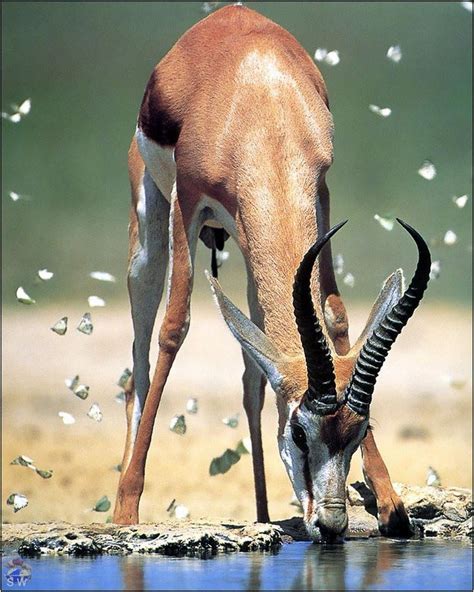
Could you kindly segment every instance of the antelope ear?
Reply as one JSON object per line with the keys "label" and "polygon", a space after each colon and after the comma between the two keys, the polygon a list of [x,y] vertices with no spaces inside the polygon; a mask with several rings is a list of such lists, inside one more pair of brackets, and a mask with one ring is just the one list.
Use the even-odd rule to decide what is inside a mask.
{"label": "antelope ear", "polygon": [[367,339],[385,316],[397,303],[404,293],[405,287],[405,283],[402,269],[398,269],[386,279],[378,296],[372,307],[368,320],[365,327],[357,341],[351,349],[357,351],[363,346]]}
{"label": "antelope ear", "polygon": [[223,292],[218,281],[214,278],[206,271],[206,276],[210,283],[216,302],[225,321],[234,336],[239,342],[243,348],[251,357],[266,375],[274,391],[278,391],[283,379],[281,368],[284,364],[284,357],[264,333],[227,298]]}

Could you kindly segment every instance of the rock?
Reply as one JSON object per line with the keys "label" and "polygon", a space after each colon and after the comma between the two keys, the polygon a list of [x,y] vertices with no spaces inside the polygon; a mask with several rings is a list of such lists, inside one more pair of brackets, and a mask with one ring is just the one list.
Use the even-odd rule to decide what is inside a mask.
{"label": "rock", "polygon": [[256,523],[242,529],[242,537],[238,539],[239,550],[252,551],[259,551],[272,549],[281,545],[281,539],[283,532],[281,528],[272,524],[266,524]]}
{"label": "rock", "polygon": [[300,517],[295,517],[288,519],[284,520],[273,523],[280,527],[283,533],[282,538],[283,542],[288,543],[295,541],[309,541],[311,540],[306,530],[303,519]]}
{"label": "rock", "polygon": [[457,507],[454,503],[450,502],[446,502],[442,508],[442,513],[450,520],[457,522],[462,522],[469,517],[469,513],[467,507]]}
{"label": "rock", "polygon": [[379,534],[377,518],[373,515],[367,512],[363,506],[357,506],[355,507],[349,508],[349,532],[346,538],[366,538],[379,536]]}
{"label": "rock", "polygon": [[360,492],[356,489],[355,484],[348,485],[346,489],[346,494],[347,500],[350,506],[364,506],[364,499]]}
{"label": "rock", "polygon": [[42,555],[64,555],[79,556],[145,554],[158,554],[181,557],[183,556],[205,558],[211,557],[217,554],[241,551],[267,551],[279,547],[282,542],[282,530],[277,526],[269,524],[221,524],[205,522],[190,523],[174,522],[166,522],[157,524],[146,524],[130,527],[107,524],[77,525],[57,524],[4,525],[3,552],[8,552],[15,549],[23,556],[36,557]]}
{"label": "rock", "polygon": [[472,537],[473,533],[473,527],[471,518],[461,523],[454,522],[445,518],[440,518],[432,521],[428,521],[421,524],[420,529],[423,537],[433,537],[457,539]]}
{"label": "rock", "polygon": [[409,515],[415,525],[420,531],[421,537],[460,538],[472,537],[472,518],[473,514],[472,493],[469,489],[453,488],[448,488],[428,486],[423,487],[411,486],[395,483],[394,488],[402,499]]}
{"label": "rock", "polygon": [[38,557],[44,554],[42,549],[37,541],[33,540],[29,541],[23,541],[19,546],[17,551],[19,555],[27,557]]}
{"label": "rock", "polygon": [[[408,514],[416,531],[416,535],[420,537],[461,538],[472,537],[472,523],[470,519],[473,514],[472,494],[470,490],[458,488],[448,488],[428,486],[408,486],[403,484],[395,483],[394,488],[403,501]],[[376,515],[376,501],[372,493],[363,482],[355,482],[347,487],[347,494],[349,506],[350,527],[351,531],[357,527],[353,517],[354,511],[364,506],[366,514],[359,515],[359,519],[362,523],[362,528],[370,528],[367,519],[367,513]]]}

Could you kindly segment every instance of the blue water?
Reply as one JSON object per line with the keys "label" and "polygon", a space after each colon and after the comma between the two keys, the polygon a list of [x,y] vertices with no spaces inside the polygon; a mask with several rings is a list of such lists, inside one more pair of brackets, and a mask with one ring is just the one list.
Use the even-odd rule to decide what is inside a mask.
{"label": "blue water", "polygon": [[[25,559],[31,569],[31,579],[22,589],[35,590],[287,590],[472,590],[472,548],[468,545],[455,542],[417,541],[360,540],[337,546],[323,546],[301,543],[286,545],[277,553],[244,553],[218,556],[209,560],[157,556],[99,557],[94,559],[55,558]],[[4,580],[2,589],[19,589],[18,585],[8,588]]]}

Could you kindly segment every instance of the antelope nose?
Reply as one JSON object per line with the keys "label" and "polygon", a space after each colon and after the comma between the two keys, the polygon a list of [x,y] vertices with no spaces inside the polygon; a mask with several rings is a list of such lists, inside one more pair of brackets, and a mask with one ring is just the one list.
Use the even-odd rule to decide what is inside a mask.
{"label": "antelope nose", "polygon": [[348,517],[345,509],[339,508],[337,509],[321,508],[318,513],[318,517],[316,525],[319,527],[323,540],[333,539],[343,535],[348,525]]}

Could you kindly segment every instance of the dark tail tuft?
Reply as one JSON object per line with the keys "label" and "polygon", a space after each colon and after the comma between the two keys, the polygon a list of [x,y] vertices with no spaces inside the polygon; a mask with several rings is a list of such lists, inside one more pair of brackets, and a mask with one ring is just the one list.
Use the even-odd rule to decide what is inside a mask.
{"label": "dark tail tuft", "polygon": [[218,265],[217,261],[216,248],[212,248],[211,251],[211,268],[212,276],[217,279],[218,279]]}
{"label": "dark tail tuft", "polygon": [[212,275],[214,278],[218,278],[218,269],[220,266],[217,259],[217,250],[222,251],[225,245],[225,241],[229,238],[229,234],[224,229],[214,228],[205,226],[201,229],[200,238],[211,251],[211,265]]}

